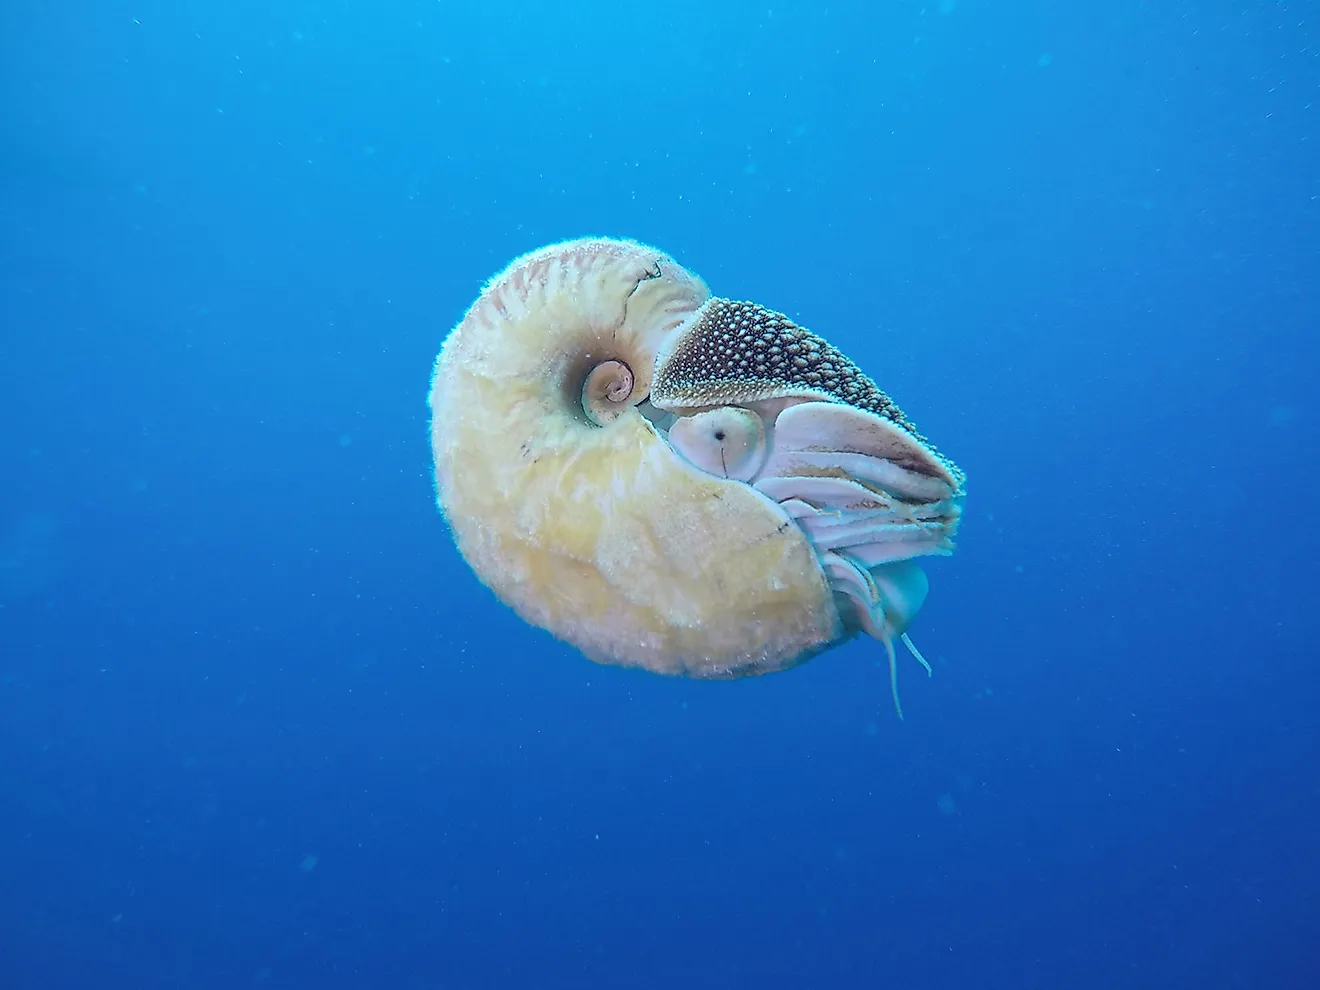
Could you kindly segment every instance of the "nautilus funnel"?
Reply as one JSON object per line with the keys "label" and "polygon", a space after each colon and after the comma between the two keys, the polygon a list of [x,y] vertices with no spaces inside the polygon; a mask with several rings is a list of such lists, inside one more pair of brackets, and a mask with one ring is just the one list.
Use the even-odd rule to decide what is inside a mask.
{"label": "nautilus funnel", "polygon": [[916,558],[951,553],[962,507],[964,476],[921,435],[892,400],[832,345],[769,308],[710,296],[704,283],[662,252],[631,241],[588,239],[547,246],[516,260],[489,283],[445,341],[435,365],[430,396],[437,500],[459,549],[478,577],[525,620],[549,631],[596,661],[706,678],[732,678],[789,668],[860,632],[881,639],[890,656],[924,602],[928,584]]}

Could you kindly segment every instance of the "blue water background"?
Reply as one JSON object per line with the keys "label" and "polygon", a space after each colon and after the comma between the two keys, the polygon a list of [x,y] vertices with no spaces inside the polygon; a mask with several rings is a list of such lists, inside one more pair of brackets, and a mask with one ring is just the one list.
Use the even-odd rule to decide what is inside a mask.
{"label": "blue water background", "polygon": [[[0,27],[0,989],[237,988],[1300,988],[1320,987],[1316,467],[1320,312],[1320,25],[1309,3],[1197,2],[469,3],[272,0],[6,1]],[[929,566],[933,593],[912,634],[936,668],[902,667],[906,722],[894,717],[880,647],[858,641],[786,674],[728,684],[686,682],[594,666],[498,606],[459,560],[432,502],[425,397],[433,354],[486,278],[523,250],[583,233],[638,237],[671,253],[723,295],[760,300],[822,333],[861,363],[970,477],[959,553]]]}

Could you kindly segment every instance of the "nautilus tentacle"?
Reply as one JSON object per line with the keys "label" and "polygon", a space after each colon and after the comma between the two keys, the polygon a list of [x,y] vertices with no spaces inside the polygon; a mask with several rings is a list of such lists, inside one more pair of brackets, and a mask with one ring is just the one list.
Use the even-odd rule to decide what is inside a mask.
{"label": "nautilus tentacle", "polygon": [[519,259],[490,282],[442,347],[431,383],[432,435],[438,501],[463,555],[486,584],[523,616],[601,661],[704,677],[734,677],[788,668],[861,631],[885,644],[896,706],[895,638],[930,670],[905,632],[924,603],[929,584],[916,559],[951,553],[963,501],[964,475],[922,436],[893,401],[835,347],[783,316],[756,304],[710,297],[703,283],[661,252],[629,241],[584,240],[549,246]]}

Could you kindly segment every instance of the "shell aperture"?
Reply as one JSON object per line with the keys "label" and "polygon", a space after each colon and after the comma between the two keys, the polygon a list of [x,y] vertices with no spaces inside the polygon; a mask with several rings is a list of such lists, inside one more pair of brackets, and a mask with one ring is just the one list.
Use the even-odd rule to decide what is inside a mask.
{"label": "shell aperture", "polygon": [[961,511],[964,475],[922,437],[890,399],[836,348],[772,310],[709,296],[704,284],[663,253],[635,242],[595,239],[554,244],[518,259],[490,282],[446,340],[435,364],[430,397],[437,500],[463,556],[482,581],[521,616],[601,662],[698,677],[731,678],[789,668],[860,632],[880,638],[890,652],[922,606],[928,585],[914,558],[951,553]]}

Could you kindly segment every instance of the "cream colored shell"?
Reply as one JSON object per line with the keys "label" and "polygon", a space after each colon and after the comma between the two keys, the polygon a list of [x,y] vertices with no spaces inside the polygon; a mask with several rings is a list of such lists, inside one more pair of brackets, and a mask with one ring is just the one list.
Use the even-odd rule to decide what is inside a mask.
{"label": "cream colored shell", "polygon": [[[704,473],[676,453],[643,413],[658,348],[709,298],[705,285],[661,252],[634,242],[586,239],[547,247],[520,258],[492,280],[445,342],[435,366],[430,397],[438,501],[461,552],[483,582],[527,621],[546,629],[598,661],[703,677],[733,677],[790,667],[847,636],[813,546],[781,507],[749,485]],[[635,379],[629,408],[600,426],[582,411],[583,385],[592,369],[607,361],[624,362]]]}

